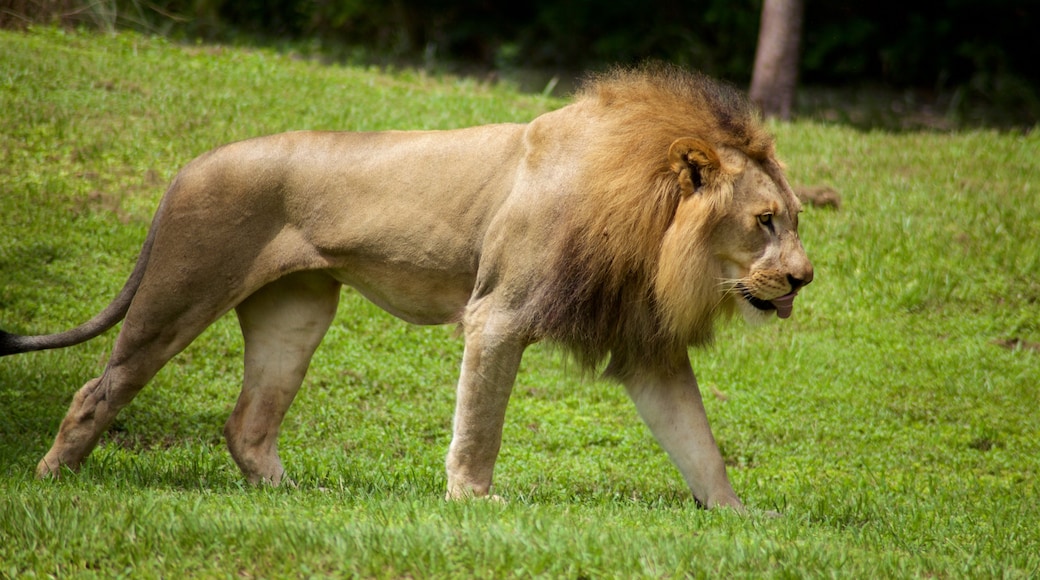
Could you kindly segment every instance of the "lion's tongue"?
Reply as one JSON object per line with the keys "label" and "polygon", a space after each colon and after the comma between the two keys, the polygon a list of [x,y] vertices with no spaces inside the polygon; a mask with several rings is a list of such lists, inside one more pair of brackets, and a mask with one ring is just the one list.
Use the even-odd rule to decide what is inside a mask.
{"label": "lion's tongue", "polygon": [[784,319],[788,318],[792,314],[794,300],[797,294],[795,291],[791,293],[771,300],[771,302],[775,307],[779,318]]}

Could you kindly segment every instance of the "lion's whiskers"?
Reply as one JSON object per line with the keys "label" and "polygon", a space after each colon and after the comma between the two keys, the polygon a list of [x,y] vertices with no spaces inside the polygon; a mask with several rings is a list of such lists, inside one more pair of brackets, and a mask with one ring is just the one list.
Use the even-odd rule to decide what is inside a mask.
{"label": "lion's whiskers", "polygon": [[723,291],[715,302],[710,308],[710,312],[714,314],[720,310],[720,308],[724,302],[730,295],[734,294],[736,289],[738,288],[742,281],[741,279],[720,278],[717,283],[717,287],[721,288]]}

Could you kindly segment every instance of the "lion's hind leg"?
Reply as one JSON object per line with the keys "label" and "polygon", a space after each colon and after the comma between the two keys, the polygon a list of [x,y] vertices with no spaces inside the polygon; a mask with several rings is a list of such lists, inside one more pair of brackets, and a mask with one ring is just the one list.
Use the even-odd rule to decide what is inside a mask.
{"label": "lion's hind leg", "polygon": [[236,307],[245,342],[245,371],[242,391],[235,408],[225,426],[224,434],[233,458],[251,483],[267,482],[276,485],[281,481],[284,471],[276,449],[280,425],[304,378],[312,356],[332,322],[338,303],[340,284],[322,272],[301,272],[287,276],[260,289]]}
{"label": "lion's hind leg", "polygon": [[[75,395],[50,449],[35,469],[38,477],[57,476],[64,466],[76,471],[120,412],[173,356],[177,354],[226,311],[228,297],[208,294],[206,301],[156,283],[142,286],[128,312],[102,375],[87,382]],[[162,294],[166,299],[159,300],[156,294]]]}

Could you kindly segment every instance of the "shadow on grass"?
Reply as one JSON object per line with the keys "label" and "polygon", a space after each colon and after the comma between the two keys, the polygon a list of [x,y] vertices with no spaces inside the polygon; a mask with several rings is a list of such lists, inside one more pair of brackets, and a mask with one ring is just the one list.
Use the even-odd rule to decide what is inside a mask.
{"label": "shadow on grass", "polygon": [[[64,353],[33,353],[0,359],[0,445],[0,464],[9,472],[31,471],[50,446],[75,392],[96,373],[85,371],[81,354]],[[192,412],[177,403],[175,390],[165,389],[149,395],[149,403],[126,408],[102,438],[99,447],[111,446],[132,453],[159,451],[187,445],[214,447],[223,445],[221,429],[227,411],[223,408]],[[127,429],[126,422],[134,422],[135,430]],[[147,429],[140,429],[141,424],[147,424]]]}

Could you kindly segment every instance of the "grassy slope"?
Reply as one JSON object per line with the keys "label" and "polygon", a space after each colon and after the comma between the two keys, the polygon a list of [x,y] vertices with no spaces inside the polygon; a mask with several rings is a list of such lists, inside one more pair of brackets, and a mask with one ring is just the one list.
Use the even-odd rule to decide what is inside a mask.
{"label": "grassy slope", "polygon": [[[528,351],[511,406],[495,488],[510,502],[447,504],[440,500],[460,344],[449,328],[409,328],[349,292],[284,427],[281,454],[299,487],[255,490],[244,486],[219,437],[236,395],[242,348],[233,316],[224,319],[166,368],[124,413],[78,477],[41,483],[30,479],[76,387],[99,372],[114,335],[65,351],[0,358],[0,576],[21,574],[310,575],[424,576],[538,574],[569,576],[677,575],[1024,576],[1040,573],[1040,414],[1037,385],[1040,353],[994,345],[1007,337],[1040,343],[1040,160],[1040,133],[888,134],[801,122],[775,127],[793,182],[833,184],[845,197],[841,212],[807,210],[802,235],[817,267],[817,281],[802,294],[792,320],[750,331],[737,324],[724,327],[717,347],[693,354],[710,414],[738,491],[755,510],[779,509],[782,519],[700,511],[618,387],[577,377],[562,356],[547,347]],[[159,195],[179,166],[218,143],[287,129],[443,128],[501,121],[524,121],[559,104],[467,82],[317,65],[266,52],[178,46],[137,36],[104,37],[41,31],[0,36],[0,328],[26,333],[63,329],[92,315],[115,294],[129,271]]]}

